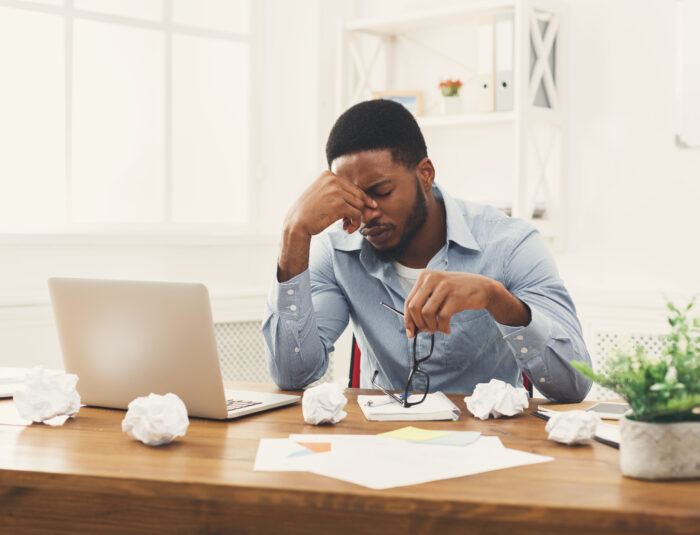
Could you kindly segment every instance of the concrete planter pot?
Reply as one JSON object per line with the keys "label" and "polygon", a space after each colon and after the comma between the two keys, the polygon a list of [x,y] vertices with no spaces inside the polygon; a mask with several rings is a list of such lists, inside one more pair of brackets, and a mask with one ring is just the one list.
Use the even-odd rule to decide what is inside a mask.
{"label": "concrete planter pot", "polygon": [[629,477],[649,480],[666,479],[679,479],[700,478],[700,422],[660,423],[637,422],[623,417],[620,421],[621,440],[620,445],[620,463],[622,474]]}

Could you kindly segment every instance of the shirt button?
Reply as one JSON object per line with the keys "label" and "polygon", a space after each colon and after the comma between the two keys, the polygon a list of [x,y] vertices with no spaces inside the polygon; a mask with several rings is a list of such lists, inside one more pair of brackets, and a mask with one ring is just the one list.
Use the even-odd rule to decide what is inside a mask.
{"label": "shirt button", "polygon": [[293,295],[295,293],[293,289],[289,289],[287,292],[288,295]]}
{"label": "shirt button", "polygon": [[299,347],[295,347],[294,350],[295,353],[299,353],[300,352],[300,348]]}
{"label": "shirt button", "polygon": [[520,349],[521,353],[526,354],[528,351],[529,350],[525,347],[524,347]]}
{"label": "shirt button", "polygon": [[541,378],[540,379],[540,383],[545,383],[546,381],[547,380],[543,377]]}
{"label": "shirt button", "polygon": [[523,336],[522,335],[518,335],[517,337],[516,335],[516,340],[520,340],[519,341],[523,340]]}
{"label": "shirt button", "polygon": [[296,305],[292,305],[289,307],[291,311],[296,311],[297,308]]}

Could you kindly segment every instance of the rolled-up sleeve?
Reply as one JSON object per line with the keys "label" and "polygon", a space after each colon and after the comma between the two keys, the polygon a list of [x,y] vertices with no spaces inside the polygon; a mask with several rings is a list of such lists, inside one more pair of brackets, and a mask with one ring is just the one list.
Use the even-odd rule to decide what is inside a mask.
{"label": "rolled-up sleeve", "polygon": [[333,345],[348,323],[349,315],[347,303],[335,281],[330,244],[315,240],[313,245],[308,269],[288,281],[279,282],[275,273],[268,296],[262,330],[265,342],[268,367],[273,380],[281,389],[300,389],[321,378],[328,368],[329,355],[333,350]]}
{"label": "rolled-up sleeve", "polygon": [[554,260],[542,236],[535,230],[529,227],[515,237],[508,248],[509,252],[504,263],[504,279],[506,288],[529,307],[532,321],[525,327],[498,325],[518,364],[538,390],[548,398],[562,402],[578,402],[584,399],[591,387],[591,382],[573,369],[569,362],[578,361],[591,364],[591,360],[583,339],[581,328],[573,302],[558,274]]}

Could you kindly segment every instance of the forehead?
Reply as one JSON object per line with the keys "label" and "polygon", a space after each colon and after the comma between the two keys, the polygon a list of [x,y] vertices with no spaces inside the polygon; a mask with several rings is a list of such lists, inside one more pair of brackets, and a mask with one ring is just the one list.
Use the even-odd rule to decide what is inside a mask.
{"label": "forehead", "polygon": [[332,163],[331,171],[339,176],[346,178],[361,187],[368,187],[373,183],[383,179],[392,178],[399,179],[405,175],[410,176],[409,171],[402,165],[394,162],[391,153],[388,149],[379,150],[365,151],[341,156],[335,159]]}

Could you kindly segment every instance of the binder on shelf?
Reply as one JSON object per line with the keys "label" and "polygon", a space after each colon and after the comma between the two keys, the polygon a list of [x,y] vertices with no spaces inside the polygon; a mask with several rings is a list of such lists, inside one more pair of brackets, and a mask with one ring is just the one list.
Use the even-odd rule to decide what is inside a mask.
{"label": "binder on shelf", "polygon": [[481,20],[478,29],[477,58],[477,83],[476,112],[491,112],[495,111],[495,96],[494,43],[494,18],[491,16]]}
{"label": "binder on shelf", "polygon": [[512,111],[514,106],[514,79],[513,75],[514,57],[514,33],[513,12],[496,15],[494,23],[495,39],[495,71],[496,75],[495,100],[495,111]]}

